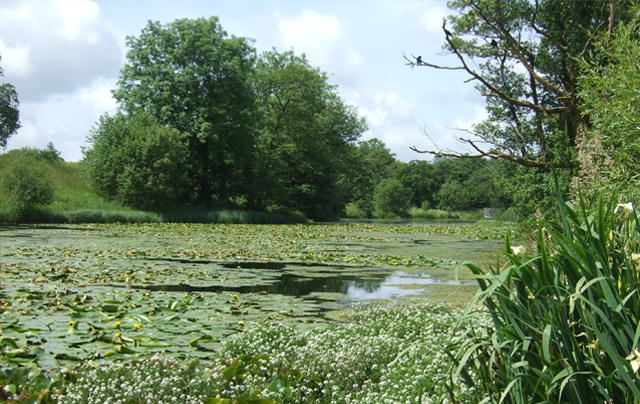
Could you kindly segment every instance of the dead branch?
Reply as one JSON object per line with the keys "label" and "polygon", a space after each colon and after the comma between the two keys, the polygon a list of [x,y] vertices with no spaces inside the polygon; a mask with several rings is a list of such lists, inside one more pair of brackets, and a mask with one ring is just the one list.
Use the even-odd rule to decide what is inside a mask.
{"label": "dead branch", "polygon": [[462,139],[471,145],[479,153],[475,154],[466,154],[455,152],[449,152],[426,150],[418,150],[415,146],[411,146],[410,149],[418,153],[429,154],[439,157],[472,158],[487,158],[507,160],[523,166],[538,168],[548,170],[552,167],[561,168],[570,168],[569,164],[565,163],[554,163],[546,161],[527,159],[510,153],[506,153],[494,148],[492,148],[486,151],[481,149],[471,141],[467,139]]}

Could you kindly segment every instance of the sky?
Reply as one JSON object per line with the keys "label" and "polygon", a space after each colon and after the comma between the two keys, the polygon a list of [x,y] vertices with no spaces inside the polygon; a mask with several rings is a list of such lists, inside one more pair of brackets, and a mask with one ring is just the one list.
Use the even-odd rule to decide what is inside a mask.
{"label": "sky", "polygon": [[431,156],[410,151],[411,145],[419,149],[465,151],[455,140],[456,128],[468,129],[486,117],[484,99],[461,72],[436,70],[425,67],[409,69],[402,54],[421,56],[423,60],[439,64],[456,65],[456,59],[440,50],[445,38],[441,28],[443,17],[449,13],[445,0],[410,1],[328,0],[309,1],[259,0],[1,0],[0,8],[0,66],[5,71],[0,83],[12,83],[18,92],[21,127],[8,141],[7,150],[28,146],[43,149],[50,141],[66,161],[80,161],[91,128],[102,114],[115,112],[118,106],[111,95],[126,60],[126,36],[138,36],[149,20],[166,24],[178,19],[217,16],[221,25],[229,35],[251,38],[258,53],[273,49],[306,54],[310,63],[328,74],[330,83],[335,84],[344,102],[357,108],[359,114],[365,117],[369,127],[360,140],[379,138],[401,161],[428,160]]}

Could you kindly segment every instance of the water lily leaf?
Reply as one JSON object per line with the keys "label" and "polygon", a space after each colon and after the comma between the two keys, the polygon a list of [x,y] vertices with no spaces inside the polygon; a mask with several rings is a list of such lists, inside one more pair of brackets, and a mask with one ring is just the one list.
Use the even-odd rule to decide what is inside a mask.
{"label": "water lily leaf", "polygon": [[115,351],[122,354],[136,354],[137,352],[133,349],[123,345],[115,345],[114,347],[114,351]]}
{"label": "water lily leaf", "polygon": [[104,304],[100,306],[100,308],[101,310],[108,313],[114,313],[118,311],[118,306],[113,304]]}
{"label": "water lily leaf", "polygon": [[231,400],[230,399],[222,398],[207,398],[203,400],[203,404],[231,404]]}
{"label": "water lily leaf", "polygon": [[67,360],[77,362],[84,360],[80,358],[75,356],[70,355],[66,353],[59,353],[54,356],[54,359],[59,360]]}

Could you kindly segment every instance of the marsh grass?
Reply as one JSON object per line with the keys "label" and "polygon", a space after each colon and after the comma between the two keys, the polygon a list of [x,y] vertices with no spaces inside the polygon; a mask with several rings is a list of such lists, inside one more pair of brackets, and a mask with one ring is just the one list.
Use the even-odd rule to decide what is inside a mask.
{"label": "marsh grass", "polygon": [[[639,265],[640,225],[636,211],[628,205],[617,205],[615,197],[606,201],[596,194],[588,200],[580,197],[577,208],[565,202],[558,192],[560,216],[558,221],[539,221],[537,227],[536,250],[531,254],[523,254],[522,248],[512,246],[507,236],[504,254],[507,262],[504,266],[497,265],[488,272],[471,263],[464,264],[473,272],[481,289],[458,323],[465,331],[467,338],[449,348],[455,361],[449,386],[454,389],[461,383],[478,388],[478,401],[485,403],[530,403],[535,402],[558,403],[637,403],[640,399],[640,380],[636,375],[640,362],[640,354],[637,350],[640,337]],[[488,312],[494,323],[488,328],[474,323],[477,316],[484,318]],[[482,304],[483,310],[476,311],[474,303]],[[457,401],[456,395],[452,393],[452,400]]]}

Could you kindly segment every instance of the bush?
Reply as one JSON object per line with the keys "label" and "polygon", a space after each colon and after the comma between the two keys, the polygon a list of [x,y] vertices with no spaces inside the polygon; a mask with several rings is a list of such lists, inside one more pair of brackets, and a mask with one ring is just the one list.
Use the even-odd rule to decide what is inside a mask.
{"label": "bush", "polygon": [[[558,190],[560,216],[558,221],[539,221],[535,251],[530,256],[522,246],[512,247],[508,235],[504,253],[508,263],[501,269],[492,268],[489,273],[473,264],[465,264],[474,274],[481,288],[458,324],[468,333],[465,342],[450,348],[456,351],[451,386],[463,383],[475,387],[484,402],[496,403],[637,402],[640,398],[640,379],[636,374],[640,364],[637,329],[640,322],[640,298],[637,291],[640,286],[640,219],[631,204],[616,205],[616,198],[605,201],[596,194],[589,202],[581,198],[577,208],[565,203]],[[485,317],[488,311],[493,321],[493,327],[477,327],[474,322],[477,315]],[[475,303],[482,303],[486,310],[474,311]]]}
{"label": "bush", "polygon": [[54,192],[53,178],[47,164],[41,161],[28,150],[21,152],[15,152],[10,155],[5,156],[5,165],[0,172],[0,186],[5,198],[15,207],[20,210],[27,210],[31,209],[37,205],[45,205],[53,202]]}
{"label": "bush", "polygon": [[98,126],[93,129],[89,140],[93,147],[84,151],[84,160],[89,178],[93,186],[102,196],[119,201],[127,206],[139,209],[159,210],[174,207],[181,201],[186,193],[188,181],[184,165],[187,154],[187,148],[182,142],[178,131],[161,125],[151,116],[143,112],[138,112],[130,117],[119,113],[113,117],[106,115],[102,116]]}

